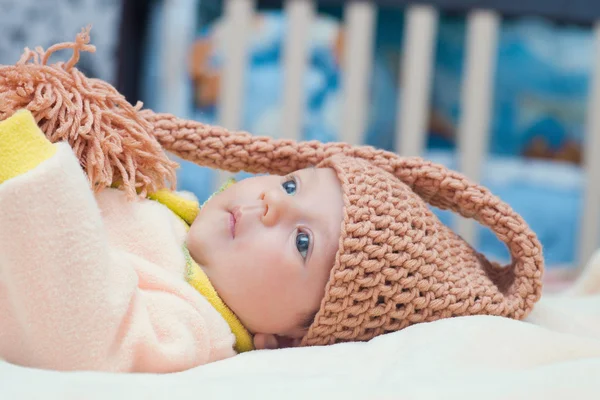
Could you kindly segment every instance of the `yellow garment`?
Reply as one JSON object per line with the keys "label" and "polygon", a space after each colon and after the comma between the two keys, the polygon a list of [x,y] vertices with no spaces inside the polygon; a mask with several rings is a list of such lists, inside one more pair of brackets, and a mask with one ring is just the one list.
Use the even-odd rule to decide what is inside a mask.
{"label": "yellow garment", "polygon": [[[195,261],[192,259],[186,246],[184,246],[184,252],[186,259],[186,279],[198,292],[202,294],[227,322],[236,338],[235,350],[240,353],[254,349],[252,337],[236,316],[220,298],[206,275]],[[166,190],[160,191],[148,197],[159,202],[167,207],[183,220],[187,225],[188,229],[198,214],[200,208],[199,203],[191,200],[185,199],[170,191]],[[224,190],[235,182],[233,179],[229,179],[215,194]]]}
{"label": "yellow garment", "polygon": [[25,173],[33,169],[44,161],[52,157],[56,153],[56,148],[48,141],[39,128],[31,112],[27,110],[19,110],[11,116],[0,123],[0,183]]}
{"label": "yellow garment", "polygon": [[148,196],[149,198],[158,202],[166,206],[170,209],[185,222],[188,226],[192,224],[198,214],[200,207],[198,202],[181,197],[171,191],[166,189],[163,189]]}

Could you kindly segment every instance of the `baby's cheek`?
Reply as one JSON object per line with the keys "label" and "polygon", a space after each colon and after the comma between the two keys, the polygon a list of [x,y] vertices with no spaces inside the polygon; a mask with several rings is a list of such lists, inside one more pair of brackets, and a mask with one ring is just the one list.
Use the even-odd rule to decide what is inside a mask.
{"label": "baby's cheek", "polygon": [[300,300],[302,291],[299,277],[286,265],[280,265],[277,270],[272,270],[269,276],[264,279],[265,289],[266,292],[270,293],[269,297],[272,303],[272,307],[278,308],[281,307],[295,309],[296,303]]}
{"label": "baby's cheek", "polygon": [[294,259],[293,255],[287,254],[289,247],[282,243],[281,237],[277,237],[274,232],[262,232],[249,241],[241,241],[236,244],[232,256],[237,260],[232,266],[236,270],[235,277],[230,277],[236,280],[239,285],[244,286],[246,290],[257,290],[263,292],[262,296],[269,297],[269,292],[273,294],[286,291],[293,282],[298,279],[298,275],[302,269],[302,263]]}

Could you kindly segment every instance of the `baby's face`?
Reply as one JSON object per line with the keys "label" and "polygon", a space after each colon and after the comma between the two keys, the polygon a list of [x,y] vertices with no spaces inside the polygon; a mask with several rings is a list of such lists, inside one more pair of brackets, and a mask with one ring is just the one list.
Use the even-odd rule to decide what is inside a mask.
{"label": "baby's face", "polygon": [[187,244],[191,255],[202,267],[222,299],[253,334],[277,335],[290,339],[299,339],[305,334],[307,325],[319,308],[339,244],[341,224],[343,219],[343,203],[340,184],[333,169],[308,168],[284,177],[272,175],[249,178],[235,184],[213,198],[203,208],[188,233]]}

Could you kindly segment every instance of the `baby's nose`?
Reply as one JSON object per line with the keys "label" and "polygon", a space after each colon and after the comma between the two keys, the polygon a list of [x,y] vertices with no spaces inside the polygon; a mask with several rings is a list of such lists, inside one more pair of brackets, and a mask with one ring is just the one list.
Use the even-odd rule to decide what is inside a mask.
{"label": "baby's nose", "polygon": [[292,218],[295,213],[293,202],[290,196],[279,190],[272,190],[264,192],[260,197],[264,204],[264,213],[262,218],[264,225],[271,226],[278,223],[281,219],[288,218]]}

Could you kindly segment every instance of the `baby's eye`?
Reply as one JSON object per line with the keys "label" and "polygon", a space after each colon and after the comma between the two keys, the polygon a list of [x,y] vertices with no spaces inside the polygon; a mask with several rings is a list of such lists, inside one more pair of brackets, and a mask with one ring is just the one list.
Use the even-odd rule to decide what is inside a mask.
{"label": "baby's eye", "polygon": [[310,245],[310,236],[307,234],[303,232],[298,232],[297,236],[296,237],[296,246],[303,259],[306,259],[307,253],[309,249]]}
{"label": "baby's eye", "polygon": [[294,195],[296,191],[296,183],[295,179],[291,178],[282,183],[282,185],[283,189],[287,192],[286,193],[290,195]]}

